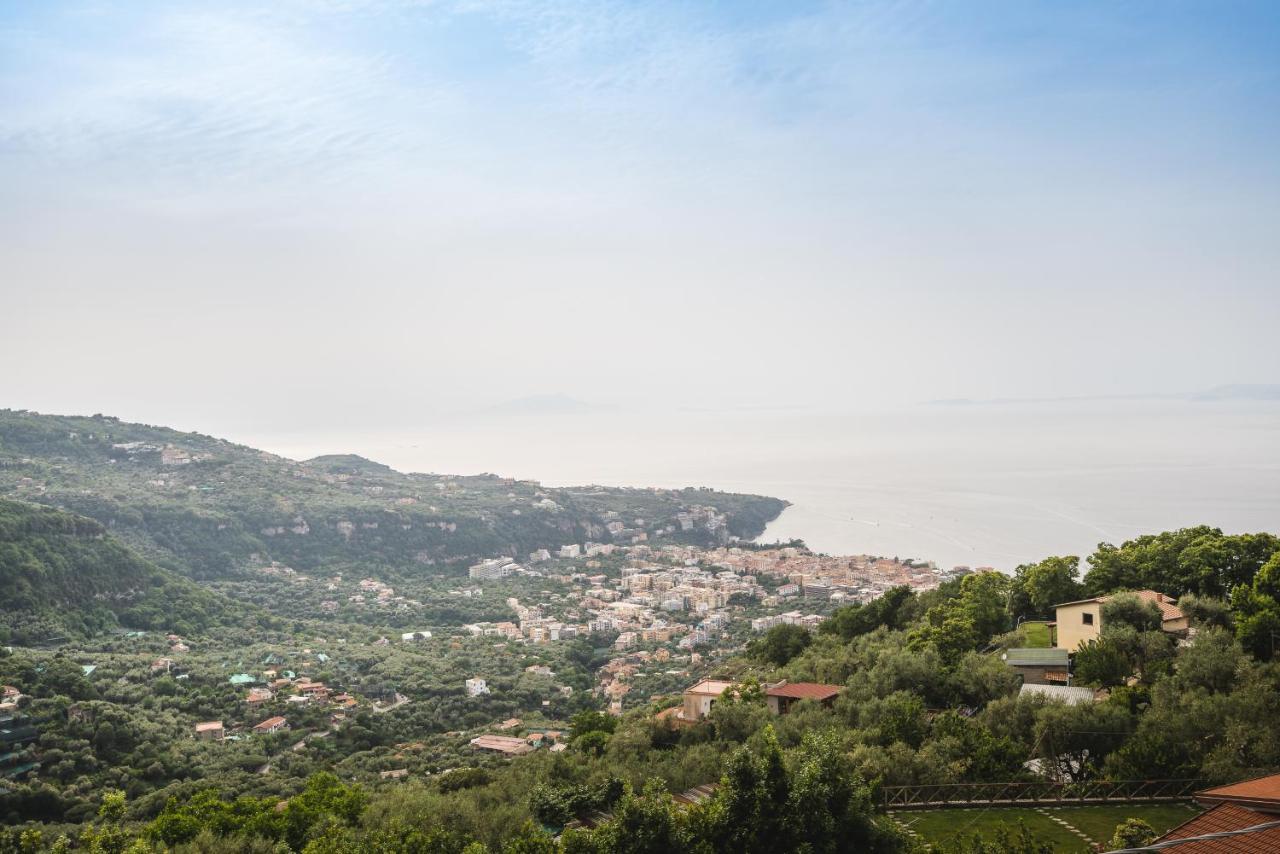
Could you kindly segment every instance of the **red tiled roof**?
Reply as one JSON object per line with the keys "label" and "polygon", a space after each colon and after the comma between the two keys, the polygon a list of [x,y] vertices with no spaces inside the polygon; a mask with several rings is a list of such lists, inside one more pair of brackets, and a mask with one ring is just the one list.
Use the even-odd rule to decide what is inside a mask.
{"label": "red tiled roof", "polygon": [[1202,803],[1211,804],[1227,802],[1280,813],[1280,773],[1265,776],[1209,789],[1196,793],[1195,798]]}
{"label": "red tiled roof", "polygon": [[1185,615],[1177,606],[1175,601],[1169,596],[1150,590],[1141,590],[1134,593],[1140,600],[1156,603],[1164,621],[1183,619]]}
{"label": "red tiled roof", "polygon": [[802,683],[784,684],[768,689],[766,693],[770,696],[803,699],[825,700],[836,696],[843,690],[843,686],[817,683]]}
{"label": "red tiled roof", "polygon": [[[1222,803],[1173,829],[1156,841],[1162,842],[1227,831],[1241,830],[1252,826],[1278,820],[1276,815],[1256,811],[1228,803]],[[1170,849],[1178,854],[1273,854],[1280,849],[1280,826],[1260,831],[1221,839],[1189,842]]]}
{"label": "red tiled roof", "polygon": [[273,716],[256,725],[253,730],[261,732],[286,723],[286,719],[282,716]]}
{"label": "red tiled roof", "polygon": [[[1056,608],[1095,602],[1104,603],[1118,595],[1133,595],[1144,601],[1154,603],[1161,612],[1163,621],[1171,621],[1185,618],[1185,614],[1177,607],[1175,600],[1164,594],[1151,590],[1139,590],[1137,591],[1123,591],[1103,596],[1061,603],[1052,607]],[[1049,625],[1056,625],[1052,621]]]}

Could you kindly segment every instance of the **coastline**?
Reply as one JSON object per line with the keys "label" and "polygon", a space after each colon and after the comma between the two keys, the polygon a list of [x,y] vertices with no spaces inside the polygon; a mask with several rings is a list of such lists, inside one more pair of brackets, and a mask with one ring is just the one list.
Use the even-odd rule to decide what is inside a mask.
{"label": "coastline", "polygon": [[441,420],[407,431],[346,431],[334,435],[270,433],[237,436],[237,440],[297,459],[335,451],[359,453],[403,471],[494,471],[555,486],[589,483],[632,488],[705,486],[721,491],[783,498],[789,504],[755,539],[759,541],[802,539],[815,551],[833,554],[875,554],[933,561],[941,568],[991,566],[1006,571],[1051,555],[1088,555],[1101,542],[1118,543],[1142,533],[1209,523],[1231,534],[1268,528],[1280,503],[1280,404],[1127,401],[1094,403],[966,407],[917,407],[894,412],[861,414],[763,413],[682,413],[679,418],[626,412],[562,416]]}

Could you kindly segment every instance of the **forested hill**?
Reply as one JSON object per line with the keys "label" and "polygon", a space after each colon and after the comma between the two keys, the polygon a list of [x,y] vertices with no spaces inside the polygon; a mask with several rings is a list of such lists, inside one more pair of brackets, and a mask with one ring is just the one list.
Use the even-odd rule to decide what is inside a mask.
{"label": "forested hill", "polygon": [[0,495],[65,508],[92,518],[161,565],[201,579],[234,575],[252,561],[276,560],[302,569],[351,565],[415,572],[499,554],[524,555],[535,549],[589,541],[627,543],[643,538],[709,545],[756,536],[786,505],[780,499],[696,489],[664,490],[593,487],[557,489],[488,474],[465,476],[402,473],[356,456],[329,456],[298,462],[205,435],[131,423],[107,416],[71,417],[0,410]]}
{"label": "forested hill", "polygon": [[189,633],[228,619],[229,603],[219,595],[200,589],[194,582],[156,567],[108,535],[102,524],[84,517],[36,505],[0,499],[0,587],[4,592],[0,618],[0,632],[4,641],[22,644],[37,643],[63,637],[91,635],[119,626],[126,628],[160,630]]}

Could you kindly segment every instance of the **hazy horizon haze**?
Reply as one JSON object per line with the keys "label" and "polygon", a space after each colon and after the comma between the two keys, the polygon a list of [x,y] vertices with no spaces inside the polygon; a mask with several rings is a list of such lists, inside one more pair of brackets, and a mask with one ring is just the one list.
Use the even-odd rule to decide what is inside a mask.
{"label": "hazy horizon haze", "polygon": [[1280,378],[1280,354],[1271,341],[1280,301],[1278,282],[1280,12],[1271,4],[1009,4],[984,10],[928,3],[638,5],[604,2],[454,2],[118,3],[90,0],[0,9],[0,252],[5,310],[0,405],[226,428],[295,429],[330,418],[369,428],[550,392],[618,406],[892,408],[932,399],[1167,393]]}

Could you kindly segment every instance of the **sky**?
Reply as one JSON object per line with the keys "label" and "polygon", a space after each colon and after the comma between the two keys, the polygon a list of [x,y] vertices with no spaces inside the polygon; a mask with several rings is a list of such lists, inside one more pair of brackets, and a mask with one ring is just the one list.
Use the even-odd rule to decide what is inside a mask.
{"label": "sky", "polygon": [[321,423],[397,425],[534,395],[567,395],[599,406],[858,409],[941,399],[1168,393],[1232,383],[1280,383],[1280,4],[1230,2],[642,2],[575,0],[360,0],[0,2],[0,406],[66,413],[101,413],[206,431],[304,430]]}

